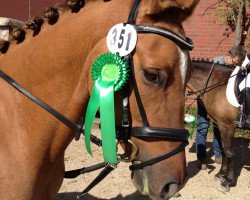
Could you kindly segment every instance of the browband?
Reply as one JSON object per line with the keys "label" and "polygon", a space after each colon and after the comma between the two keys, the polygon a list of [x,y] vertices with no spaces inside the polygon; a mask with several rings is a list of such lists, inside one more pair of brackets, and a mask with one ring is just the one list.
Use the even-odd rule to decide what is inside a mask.
{"label": "browband", "polygon": [[160,35],[169,39],[176,43],[180,48],[190,51],[194,48],[193,43],[191,39],[187,37],[187,41],[186,41],[182,38],[172,31],[166,28],[157,26],[153,26],[137,25],[133,25],[137,32],[140,33],[151,33]]}

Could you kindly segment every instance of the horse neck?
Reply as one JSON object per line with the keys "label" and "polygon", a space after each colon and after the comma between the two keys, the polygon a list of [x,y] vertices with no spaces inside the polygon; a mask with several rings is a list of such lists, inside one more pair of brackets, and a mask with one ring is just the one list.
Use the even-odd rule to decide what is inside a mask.
{"label": "horse neck", "polygon": [[[89,91],[88,86],[91,64],[93,60],[89,59],[89,55],[93,55],[94,48],[106,35],[111,26],[119,22],[126,21],[130,7],[130,5],[122,3],[122,0],[106,2],[100,1],[91,1],[86,3],[85,7],[80,10],[78,14],[67,11],[60,16],[57,23],[53,25],[44,24],[39,34],[33,37],[31,31],[27,31],[26,39],[22,43],[18,44],[12,43],[8,51],[0,57],[0,66],[3,71],[9,75],[36,96],[76,123],[86,109],[89,97]],[[45,126],[38,137],[51,137],[43,132],[53,132],[58,142],[62,140],[67,141],[63,143],[65,149],[74,134],[66,134],[62,135],[59,130],[63,129],[66,132],[70,133],[69,129],[65,129],[65,126],[59,123],[60,128],[57,128],[58,132],[49,130],[54,128],[50,124],[55,124],[58,120],[47,120]],[[22,104],[22,108],[26,106],[25,104],[33,104],[26,98],[22,98],[24,102],[15,102]],[[48,113],[42,113],[41,118],[48,118]],[[1,87],[8,91],[8,86],[4,85]],[[109,16],[113,13],[118,13],[116,16]],[[37,124],[34,118],[32,123]],[[124,11],[118,12],[116,9]]]}
{"label": "horse neck", "polygon": [[[40,32],[37,36],[33,37],[31,31],[27,31],[26,39],[18,45],[12,44],[6,55],[2,56],[0,61],[2,70],[8,74],[30,91],[50,105],[62,112],[64,112],[66,105],[74,99],[74,101],[84,101],[88,97],[87,84],[90,65],[84,68],[86,59],[93,48],[107,33],[107,32],[119,17],[121,22],[125,20],[128,15],[127,11],[129,6],[121,7],[121,1],[113,1],[109,3],[105,3],[102,1],[90,1],[86,3],[85,7],[80,10],[78,14],[67,11],[60,16],[57,23],[53,25],[44,24]],[[117,13],[116,9],[125,10],[114,17],[107,14],[109,13]],[[81,105],[78,109],[82,110]],[[77,118],[80,116],[72,117]]]}
{"label": "horse neck", "polygon": [[[193,69],[191,77],[188,83],[188,87],[192,90],[195,91],[199,91],[205,88],[206,86],[206,84],[208,84],[207,86],[210,86],[214,84],[219,83],[224,80],[226,81],[230,75],[232,71],[232,69],[228,67],[218,64],[214,64],[213,62],[201,61],[192,61],[192,65]],[[213,71],[211,71],[212,67],[214,67]],[[211,72],[211,77],[210,75]]]}

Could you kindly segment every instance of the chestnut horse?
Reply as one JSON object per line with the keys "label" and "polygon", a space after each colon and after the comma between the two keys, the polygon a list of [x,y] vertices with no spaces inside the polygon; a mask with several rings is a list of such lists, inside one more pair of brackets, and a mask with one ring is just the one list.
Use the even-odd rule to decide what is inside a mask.
{"label": "chestnut horse", "polygon": [[[142,192],[154,199],[167,199],[174,195],[185,183],[186,165],[184,145],[187,135],[183,121],[185,96],[184,92],[190,73],[190,60],[188,50],[192,50],[192,45],[185,34],[181,23],[190,15],[197,4],[199,0],[141,0],[85,0],[69,0],[66,4],[62,4],[49,8],[41,15],[26,23],[24,27],[15,29],[11,33],[10,41],[0,42],[1,90],[0,121],[1,125],[0,158],[0,199],[38,200],[54,199],[62,183],[64,175],[64,154],[65,150],[74,137],[74,131],[70,129],[73,123],[64,124],[47,112],[16,89],[20,84],[28,91],[72,121],[77,122],[82,115],[84,116],[93,85],[91,77],[91,66],[94,60],[102,53],[108,52],[106,41],[107,34],[111,27],[119,23],[132,24],[138,33],[137,43],[130,60],[135,69],[130,69],[134,74],[134,78],[129,78],[130,89],[129,98],[131,133],[131,142],[138,146],[139,152],[132,161],[140,164],[134,164],[132,174],[135,186]],[[121,125],[120,115],[117,108],[116,119],[116,124]],[[118,94],[114,105],[122,105]],[[128,149],[130,143],[125,143]],[[146,163],[151,160],[151,164]]]}
{"label": "chestnut horse", "polygon": [[[223,65],[217,63],[214,65],[214,63],[210,61],[206,61],[192,60],[193,71],[190,79],[187,85],[193,92],[197,92],[197,95],[201,95],[201,99],[204,105],[211,120],[217,124],[219,128],[221,136],[223,153],[222,156],[222,163],[220,171],[215,175],[215,179],[221,181],[221,190],[228,191],[230,187],[230,184],[234,181],[233,158],[235,153],[233,151],[234,137],[236,126],[235,122],[237,117],[237,108],[230,104],[227,99],[226,94],[227,82],[233,71],[233,69],[231,66]],[[213,70],[211,70],[213,64],[214,66]]]}

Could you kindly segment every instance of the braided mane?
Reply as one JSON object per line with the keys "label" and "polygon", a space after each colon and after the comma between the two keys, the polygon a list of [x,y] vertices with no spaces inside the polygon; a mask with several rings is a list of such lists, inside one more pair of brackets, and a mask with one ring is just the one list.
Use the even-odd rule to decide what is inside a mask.
{"label": "braided mane", "polygon": [[25,39],[26,34],[26,30],[29,29],[33,30],[33,36],[36,36],[41,30],[42,25],[46,22],[50,25],[53,25],[58,21],[59,17],[64,11],[71,10],[72,13],[76,13],[80,11],[80,9],[84,7],[85,3],[85,0],[66,0],[66,2],[64,3],[58,4],[52,7],[47,8],[41,15],[42,16],[35,17],[31,20],[25,23],[24,26],[15,28],[10,28],[10,36],[8,40],[9,41],[6,41],[0,40],[0,51],[2,54],[6,53],[10,45],[10,43],[16,41],[16,45],[24,41]]}
{"label": "braided mane", "polygon": [[192,58],[192,61],[199,62],[203,62],[212,63],[213,61],[214,60],[209,60],[209,58],[203,59],[205,58]]}
{"label": "braided mane", "polygon": [[[209,60],[207,57],[207,59],[201,58],[192,58],[192,62],[201,63],[212,64],[215,62],[213,60]],[[221,64],[217,62],[216,64],[221,66],[229,68],[234,68],[230,65],[226,64]]]}

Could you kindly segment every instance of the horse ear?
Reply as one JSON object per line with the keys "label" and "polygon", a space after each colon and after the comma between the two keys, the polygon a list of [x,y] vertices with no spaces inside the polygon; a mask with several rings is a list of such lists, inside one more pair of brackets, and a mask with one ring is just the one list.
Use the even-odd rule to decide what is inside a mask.
{"label": "horse ear", "polygon": [[199,2],[201,0],[144,0],[145,9],[146,13],[147,14],[151,15],[152,14],[157,14],[162,12],[168,9],[174,9],[179,11],[180,20],[183,21],[192,14],[193,11]]}

